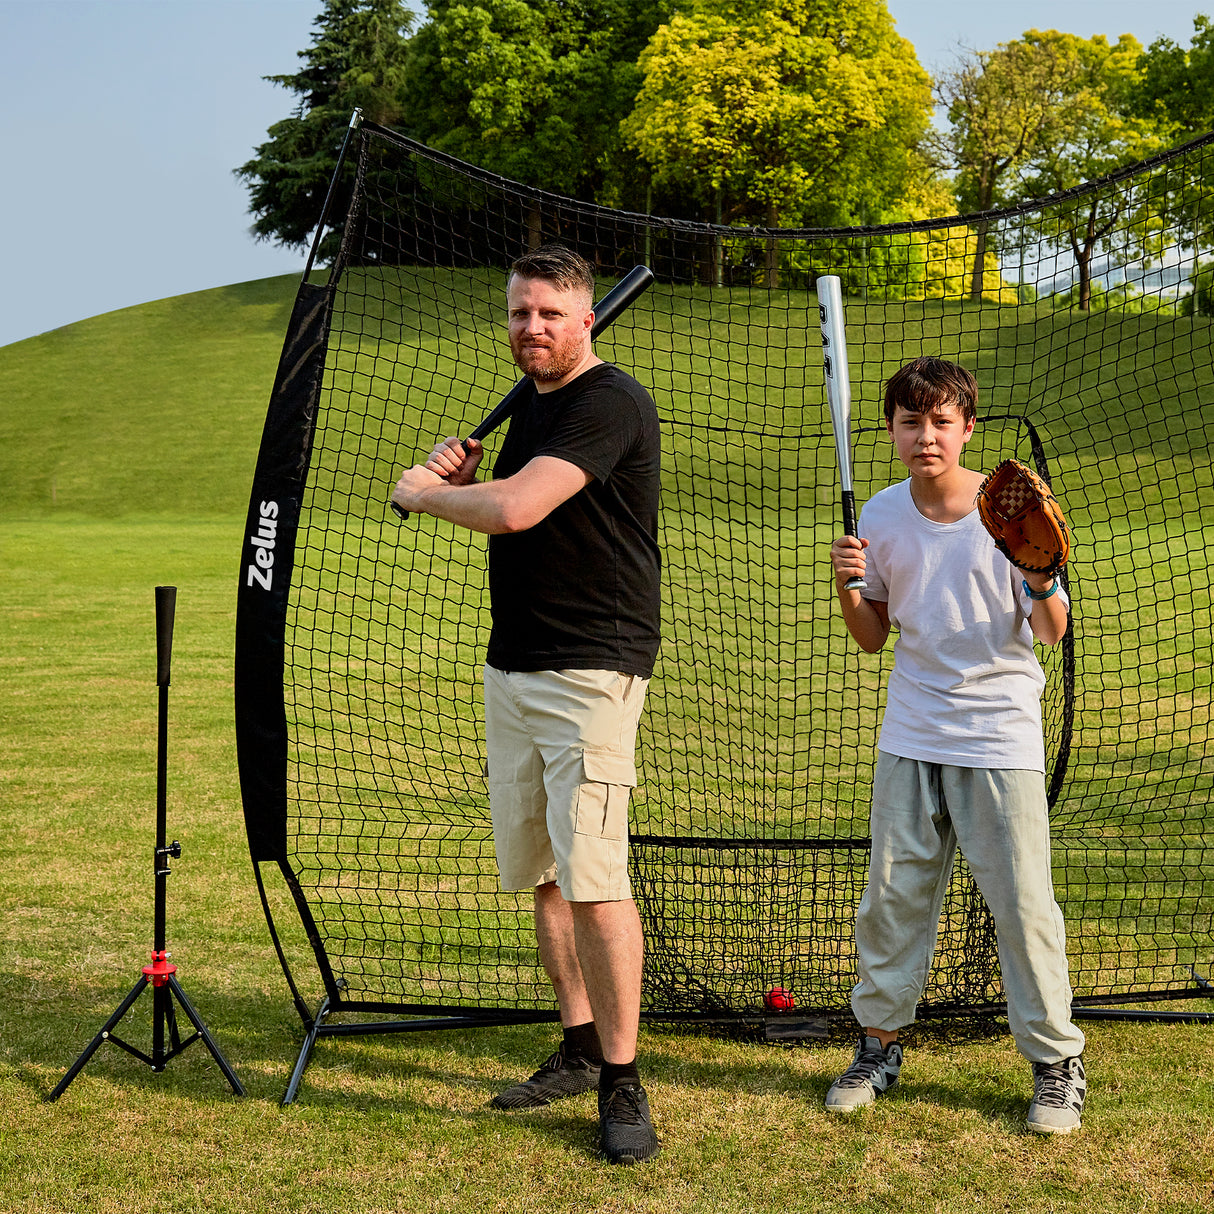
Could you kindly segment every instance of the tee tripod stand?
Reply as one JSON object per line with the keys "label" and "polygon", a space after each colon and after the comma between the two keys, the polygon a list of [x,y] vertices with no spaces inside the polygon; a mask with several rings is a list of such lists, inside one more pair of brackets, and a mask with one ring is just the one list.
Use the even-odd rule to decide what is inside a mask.
{"label": "tee tripod stand", "polygon": [[[159,694],[157,787],[157,836],[153,864],[155,880],[154,943],[150,965],[144,966],[139,980],[45,1101],[54,1101],[63,1093],[100,1045],[107,1040],[149,1065],[156,1072],[162,1072],[168,1060],[179,1054],[195,1041],[201,1038],[236,1095],[244,1095],[243,1087],[180,986],[165,943],[166,882],[170,871],[168,859],[181,857],[181,844],[175,840],[166,846],[167,696],[169,684],[176,587],[156,587],[157,679]],[[153,995],[153,1031],[151,1056],[115,1036],[113,1030],[150,983]],[[183,1041],[179,1034],[173,1000],[175,999],[197,1031]],[[165,1048],[166,1027],[171,1048]]]}

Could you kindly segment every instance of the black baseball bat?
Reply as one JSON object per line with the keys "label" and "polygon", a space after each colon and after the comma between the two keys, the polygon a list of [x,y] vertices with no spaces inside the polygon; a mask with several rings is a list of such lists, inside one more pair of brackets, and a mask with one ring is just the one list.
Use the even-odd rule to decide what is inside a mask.
{"label": "black baseball bat", "polygon": [[[596,338],[626,310],[654,281],[654,274],[647,266],[637,265],[593,307],[595,318],[591,331],[591,339]],[[530,384],[528,377],[522,377],[493,409],[472,431],[468,438],[481,440],[496,429],[511,416],[522,394]],[[401,520],[407,519],[410,513],[395,502],[390,502],[391,507]]]}

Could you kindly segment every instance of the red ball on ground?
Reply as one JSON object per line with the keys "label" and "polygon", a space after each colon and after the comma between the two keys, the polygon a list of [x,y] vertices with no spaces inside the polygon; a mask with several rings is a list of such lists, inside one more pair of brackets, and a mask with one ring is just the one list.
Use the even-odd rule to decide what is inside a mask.
{"label": "red ball on ground", "polygon": [[782,1011],[794,1009],[796,1005],[795,998],[791,992],[782,987],[773,987],[764,995],[764,1004],[770,1010]]}

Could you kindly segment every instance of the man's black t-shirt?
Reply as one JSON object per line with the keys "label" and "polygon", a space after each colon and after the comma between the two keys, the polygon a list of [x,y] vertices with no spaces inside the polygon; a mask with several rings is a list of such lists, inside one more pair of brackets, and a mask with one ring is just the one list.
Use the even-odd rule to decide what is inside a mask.
{"label": "man's black t-shirt", "polygon": [[492,626],[486,662],[501,670],[605,669],[650,678],[659,646],[660,558],[657,537],[661,435],[655,406],[647,391],[624,371],[605,363],[597,364],[560,389],[540,394],[532,387],[517,406],[494,468],[495,479],[511,476],[538,455],[556,457],[576,465],[592,477],[586,486],[528,531],[490,537],[488,547]]}

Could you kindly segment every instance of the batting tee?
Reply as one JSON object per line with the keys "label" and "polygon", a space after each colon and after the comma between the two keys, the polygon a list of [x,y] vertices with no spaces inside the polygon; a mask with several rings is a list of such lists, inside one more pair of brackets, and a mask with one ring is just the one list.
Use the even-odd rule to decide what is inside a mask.
{"label": "batting tee", "polygon": [[[883,431],[882,381],[909,357],[931,352],[970,366],[981,384],[980,419],[966,462],[985,469],[1014,454],[1050,480],[1074,529],[1071,632],[1041,658],[1055,885],[1065,918],[1078,1009],[1210,996],[1214,925],[1211,587],[1214,291],[1193,250],[1211,239],[1214,135],[1054,199],[976,216],[845,230],[776,230],[721,227],[619,212],[559,197],[489,175],[368,122],[352,138],[353,192],[327,283],[306,274],[291,318],[258,457],[241,560],[237,615],[236,720],[242,794],[251,853],[269,924],[306,1036],[289,1099],[317,1035],[556,1018],[552,994],[538,963],[528,898],[497,891],[484,771],[479,680],[488,629],[483,540],[429,517],[399,523],[386,504],[398,473],[446,435],[466,435],[518,378],[503,337],[505,267],[540,240],[561,239],[597,264],[603,291],[636,263],[652,267],[657,282],[595,345],[652,390],[663,423],[663,643],[640,735],[641,784],[632,801],[631,873],[647,940],[642,1011],[647,1020],[753,1026],[773,1037],[808,1034],[847,1010],[855,973],[853,919],[865,879],[870,778],[889,656],[858,653],[837,614],[827,548],[839,528],[836,458],[825,404],[815,277],[843,279],[853,398],[855,487],[860,502],[903,475]],[[932,1018],[998,1011],[1003,1001],[991,918],[959,858],[941,919],[937,959],[920,1010]],[[796,995],[794,1013],[765,1012],[762,993],[778,984]],[[1087,241],[1089,276],[1076,276]]]}

